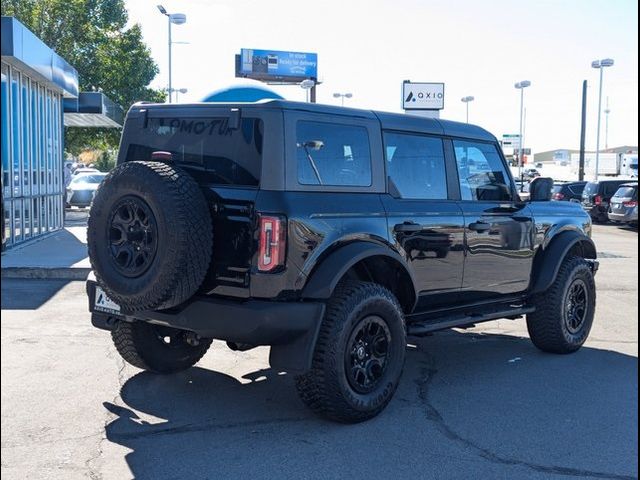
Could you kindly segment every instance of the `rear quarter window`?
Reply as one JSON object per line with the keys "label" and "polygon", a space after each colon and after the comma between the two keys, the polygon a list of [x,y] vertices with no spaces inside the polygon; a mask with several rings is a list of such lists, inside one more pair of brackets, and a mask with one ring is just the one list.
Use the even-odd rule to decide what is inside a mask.
{"label": "rear quarter window", "polygon": [[365,127],[342,124],[335,124],[311,121],[298,121],[296,128],[296,147],[297,175],[298,183],[302,185],[353,186],[367,187],[372,185],[372,177],[371,156],[368,133]]}
{"label": "rear quarter window", "polygon": [[206,180],[216,184],[248,186],[255,187],[259,186],[262,158],[264,125],[261,119],[253,118],[242,118],[239,128],[229,128],[228,118],[178,118],[148,118],[146,124],[131,136],[133,140],[127,147],[126,160],[150,160],[153,152],[160,151],[171,152],[173,161],[184,168],[200,170],[205,173]]}

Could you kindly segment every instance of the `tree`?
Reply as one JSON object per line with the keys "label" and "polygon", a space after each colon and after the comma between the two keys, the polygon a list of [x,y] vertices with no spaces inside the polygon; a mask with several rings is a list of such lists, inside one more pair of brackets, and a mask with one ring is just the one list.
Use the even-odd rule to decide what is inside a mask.
{"label": "tree", "polygon": [[[128,16],[123,0],[0,0],[2,15],[14,16],[73,66],[78,70],[80,91],[100,91],[118,104],[126,111],[134,103],[141,100],[161,102],[165,99],[165,91],[151,89],[148,85],[158,73],[158,68],[142,38],[140,26],[136,24],[127,29]],[[88,148],[104,150],[117,147],[120,131],[116,129],[74,128],[65,128],[65,148],[75,155]]]}

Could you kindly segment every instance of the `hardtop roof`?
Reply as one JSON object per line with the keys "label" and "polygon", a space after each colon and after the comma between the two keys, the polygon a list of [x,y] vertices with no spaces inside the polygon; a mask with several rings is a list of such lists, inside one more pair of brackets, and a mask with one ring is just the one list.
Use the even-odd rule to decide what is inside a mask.
{"label": "hardtop roof", "polygon": [[257,102],[244,102],[228,103],[206,102],[183,104],[163,104],[137,103],[131,108],[138,110],[147,108],[151,110],[173,109],[213,108],[220,107],[246,109],[272,109],[291,110],[304,112],[364,118],[380,121],[382,129],[406,131],[410,131],[495,142],[496,137],[486,130],[476,125],[442,119],[428,118],[410,114],[385,112],[320,104],[282,100],[262,100]]}

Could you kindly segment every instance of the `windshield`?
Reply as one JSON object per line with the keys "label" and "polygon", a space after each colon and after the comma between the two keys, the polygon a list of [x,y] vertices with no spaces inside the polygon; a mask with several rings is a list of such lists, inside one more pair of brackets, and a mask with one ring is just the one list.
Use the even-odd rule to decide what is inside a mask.
{"label": "windshield", "polygon": [[73,179],[71,183],[74,184],[99,184],[105,178],[106,174],[92,174],[82,175]]}

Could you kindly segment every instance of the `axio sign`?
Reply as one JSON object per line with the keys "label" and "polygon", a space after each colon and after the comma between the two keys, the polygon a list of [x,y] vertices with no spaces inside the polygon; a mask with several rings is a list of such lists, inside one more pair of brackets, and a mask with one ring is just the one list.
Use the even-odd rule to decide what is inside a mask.
{"label": "axio sign", "polygon": [[404,82],[402,92],[404,110],[440,110],[444,108],[444,83],[422,83]]}

